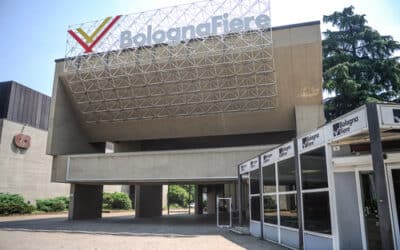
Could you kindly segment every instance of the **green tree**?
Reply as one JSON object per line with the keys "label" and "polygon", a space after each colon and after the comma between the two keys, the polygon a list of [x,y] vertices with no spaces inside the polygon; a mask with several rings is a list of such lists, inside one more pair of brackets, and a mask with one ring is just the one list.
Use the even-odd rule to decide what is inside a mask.
{"label": "green tree", "polygon": [[325,39],[323,41],[323,77],[324,79],[323,88],[334,96],[325,100],[325,114],[327,119],[330,120],[364,104],[368,102],[398,102],[400,92],[400,71],[399,58],[394,56],[394,52],[400,48],[400,44],[390,36],[381,36],[378,32],[367,25],[367,21],[364,15],[358,15],[353,12],[354,6],[346,7],[342,12],[336,12],[323,18],[324,23],[331,23],[335,29],[324,32]]}
{"label": "green tree", "polygon": [[169,203],[172,204],[177,204],[182,207],[187,207],[189,198],[189,192],[181,185],[170,185],[168,195]]}

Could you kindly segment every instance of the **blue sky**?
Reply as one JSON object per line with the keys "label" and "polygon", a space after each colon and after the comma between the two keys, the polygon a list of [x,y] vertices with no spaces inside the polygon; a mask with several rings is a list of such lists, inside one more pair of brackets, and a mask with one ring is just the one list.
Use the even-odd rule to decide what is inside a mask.
{"label": "blue sky", "polygon": [[[51,95],[54,73],[55,59],[64,57],[68,25],[82,23],[120,14],[127,14],[190,2],[194,0],[108,0],[86,1],[70,0],[66,1],[44,0],[0,0],[0,81],[14,80],[48,95]],[[356,12],[366,14],[369,25],[378,30],[381,34],[394,36],[396,40],[400,41],[400,1],[392,0],[383,0],[379,1],[373,0],[333,0],[329,1],[317,0],[271,0],[272,15],[272,25],[275,26],[323,19],[322,15],[331,13],[336,10],[340,10],[350,5],[355,6]],[[322,32],[326,29],[327,25],[322,25]]]}

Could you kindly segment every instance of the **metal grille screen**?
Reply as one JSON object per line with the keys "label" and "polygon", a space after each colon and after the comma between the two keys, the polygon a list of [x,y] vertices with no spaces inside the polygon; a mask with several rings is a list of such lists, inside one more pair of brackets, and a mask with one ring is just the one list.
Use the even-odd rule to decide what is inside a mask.
{"label": "metal grille screen", "polygon": [[[70,37],[67,42],[67,50],[63,76],[63,81],[69,91],[85,122],[107,122],[168,117],[191,116],[219,113],[253,111],[277,108],[277,91],[275,78],[270,21],[264,17],[270,17],[269,1],[260,0],[244,0],[242,1],[207,1],[124,16],[121,17],[90,53],[86,52]],[[182,33],[178,40],[168,39],[168,34],[177,34],[192,26],[199,32],[186,39]],[[87,34],[95,34],[96,28],[101,27],[101,21],[76,26],[88,31]],[[140,40],[139,38],[149,35],[149,25],[154,39]],[[206,28],[208,23],[209,30],[196,29],[203,24]],[[163,38],[164,33],[164,43],[153,43]],[[256,20],[263,24],[261,28],[256,25]],[[177,27],[174,32],[170,32],[171,27]],[[129,40],[124,38],[129,32]],[[224,33],[225,30],[236,31]]]}

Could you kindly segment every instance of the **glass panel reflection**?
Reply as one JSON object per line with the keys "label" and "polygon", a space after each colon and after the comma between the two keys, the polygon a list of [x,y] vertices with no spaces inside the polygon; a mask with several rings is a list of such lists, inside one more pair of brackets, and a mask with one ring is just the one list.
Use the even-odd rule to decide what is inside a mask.
{"label": "glass panel reflection", "polygon": [[285,160],[278,163],[278,169],[279,191],[292,191],[296,190],[296,182],[295,163],[294,158],[290,158],[290,159]]}
{"label": "glass panel reflection", "polygon": [[265,193],[276,192],[276,186],[275,165],[273,164],[271,165],[269,165],[263,168],[263,192]]}
{"label": "glass panel reflection", "polygon": [[277,224],[277,210],[276,195],[267,195],[269,196],[264,196],[264,222],[266,223]]}
{"label": "glass panel reflection", "polygon": [[304,214],[304,226],[305,230],[327,234],[331,234],[330,208],[329,201],[329,194],[327,190],[326,192],[308,193],[303,194]]}
{"label": "glass panel reflection", "polygon": [[326,161],[325,156],[325,147],[320,148],[316,149],[301,155],[300,158],[301,165],[302,183],[302,188],[307,189],[326,188],[328,187],[327,176]]}
{"label": "glass panel reflection", "polygon": [[251,220],[258,221],[260,221],[260,197],[258,196],[256,197],[251,197]]}
{"label": "glass panel reflection", "polygon": [[279,211],[280,219],[280,224],[283,226],[289,227],[298,228],[297,206],[296,194],[281,194],[279,195],[279,199],[280,213]]}
{"label": "glass panel reflection", "polygon": [[258,194],[260,193],[259,184],[260,172],[258,168],[257,170],[251,171],[250,174],[250,193],[253,194]]}

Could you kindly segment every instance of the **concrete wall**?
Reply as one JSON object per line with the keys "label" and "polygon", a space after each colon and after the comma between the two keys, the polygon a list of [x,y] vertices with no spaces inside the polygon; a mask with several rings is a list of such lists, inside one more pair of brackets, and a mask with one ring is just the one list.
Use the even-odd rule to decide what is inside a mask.
{"label": "concrete wall", "polygon": [[50,109],[48,139],[46,153],[52,155],[56,154],[59,155],[68,154],[105,152],[105,142],[99,145],[89,143],[88,138],[85,132],[82,128],[82,124],[79,123],[79,113],[74,110],[70,101],[67,96],[61,80],[58,76],[63,70],[63,65],[57,63],[56,67],[54,80],[53,91]]}
{"label": "concrete wall", "polygon": [[[49,198],[59,196],[68,196],[69,192],[69,185],[58,183],[50,183],[52,157],[45,154],[47,131],[34,128],[6,120],[0,120],[3,125],[1,126],[0,147],[0,192],[6,192],[20,194],[26,199],[34,203],[36,199],[45,198]],[[31,147],[26,150],[20,150],[13,144],[13,139],[16,134],[21,133],[22,130],[24,134],[31,136]]]}
{"label": "concrete wall", "polygon": [[[47,138],[47,131],[27,126],[4,119],[0,119],[0,192],[8,193],[21,194],[27,200],[35,205],[37,199],[52,198],[59,196],[69,196],[70,184],[54,183],[51,182],[52,157],[45,154]],[[17,149],[12,140],[16,134],[21,133],[21,131],[31,137],[31,147],[27,150]],[[121,192],[121,185],[108,185],[104,187],[104,192]]]}
{"label": "concrete wall", "polygon": [[321,126],[325,124],[324,109],[323,105],[300,105],[295,107],[296,121],[296,131],[298,136],[300,136],[308,132],[312,131]]}
{"label": "concrete wall", "polygon": [[[264,146],[239,147],[210,149],[167,151],[120,153],[73,155],[69,156],[69,167],[68,164],[68,156],[58,156],[54,158],[53,171],[53,181],[64,182],[115,183],[121,184],[128,183],[151,182],[165,183],[171,181],[184,183],[197,182],[201,181],[205,182],[228,181],[236,180],[237,170],[237,165],[246,159],[266,151],[275,145],[266,145]],[[68,165],[68,174],[66,173]]]}

